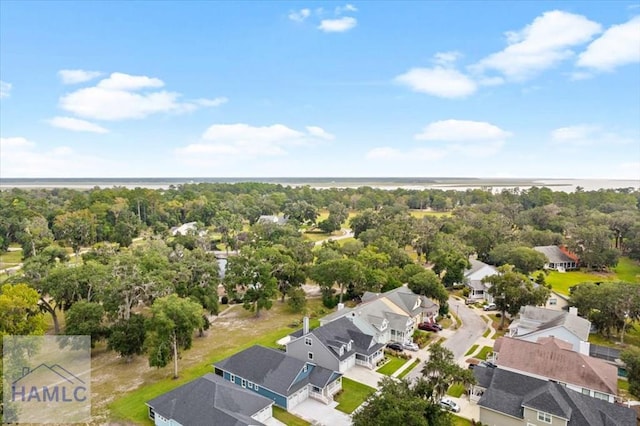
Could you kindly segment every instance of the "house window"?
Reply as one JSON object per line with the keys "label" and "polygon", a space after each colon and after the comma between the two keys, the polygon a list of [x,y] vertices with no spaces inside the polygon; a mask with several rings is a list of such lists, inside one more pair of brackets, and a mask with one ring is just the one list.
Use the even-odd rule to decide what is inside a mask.
{"label": "house window", "polygon": [[305,364],[302,371],[305,373],[308,371],[308,366]]}
{"label": "house window", "polygon": [[549,413],[537,411],[537,417],[538,421],[539,421],[550,424],[552,423],[552,417]]}
{"label": "house window", "polygon": [[556,298],[553,298],[549,299],[549,305],[557,305],[557,300]]}
{"label": "house window", "polygon": [[254,389],[256,392],[259,391],[259,387],[256,383],[254,386]]}
{"label": "house window", "polygon": [[312,391],[316,393],[320,393],[321,391],[321,389],[320,388],[316,386],[312,386]]}
{"label": "house window", "polygon": [[351,351],[352,347],[352,345],[350,341],[347,345],[347,351]]}
{"label": "house window", "polygon": [[248,382],[248,387],[249,389],[253,389],[253,384],[252,382]]}
{"label": "house window", "polygon": [[314,358],[314,354],[312,352],[308,352],[308,358],[309,360],[313,360]]}
{"label": "house window", "polygon": [[594,392],[594,396],[595,398],[607,401],[609,398],[609,396],[607,394],[595,391]]}
{"label": "house window", "polygon": [[589,389],[585,388],[582,389],[582,394],[590,396],[591,395],[591,391]]}
{"label": "house window", "polygon": [[246,388],[246,385],[247,383],[245,379],[242,379],[241,382],[241,386],[244,388]]}
{"label": "house window", "polygon": [[312,346],[312,339],[307,337],[306,339],[305,337],[305,345],[310,346]]}
{"label": "house window", "polygon": [[235,375],[231,374],[230,377],[230,381],[234,383],[235,383]]}
{"label": "house window", "polygon": [[149,407],[149,419],[151,420],[155,420],[155,410],[154,412],[153,408]]}

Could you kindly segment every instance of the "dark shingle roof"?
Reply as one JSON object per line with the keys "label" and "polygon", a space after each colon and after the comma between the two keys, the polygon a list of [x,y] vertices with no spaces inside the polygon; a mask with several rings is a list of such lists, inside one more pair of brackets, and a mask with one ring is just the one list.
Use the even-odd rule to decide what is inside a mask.
{"label": "dark shingle roof", "polygon": [[[478,403],[481,406],[519,418],[523,418],[523,405],[531,408],[569,419],[567,426],[626,426],[635,424],[635,412],[631,409],[581,394],[556,383],[543,380],[496,368],[491,375],[491,381]],[[486,379],[482,368],[475,368],[474,373],[478,381]]]}
{"label": "dark shingle roof", "polygon": [[156,413],[166,418],[174,420],[180,424],[194,426],[205,426],[211,424],[212,419],[215,419],[215,424],[221,426],[234,426],[263,425],[250,417],[272,404],[271,400],[255,393],[236,386],[213,374],[210,373],[164,394],[152,400],[147,403]]}
{"label": "dark shingle roof", "polygon": [[288,396],[309,383],[308,377],[301,380],[295,381],[306,364],[316,375],[322,372],[317,370],[327,370],[319,366],[309,365],[304,361],[291,357],[280,351],[257,345],[255,345],[217,363],[214,366],[230,373],[236,375],[281,395]]}

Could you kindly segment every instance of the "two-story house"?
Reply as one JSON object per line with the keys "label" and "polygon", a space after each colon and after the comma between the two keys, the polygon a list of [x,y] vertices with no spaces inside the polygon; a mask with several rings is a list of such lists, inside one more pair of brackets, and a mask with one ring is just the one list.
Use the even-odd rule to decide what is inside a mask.
{"label": "two-story house", "polygon": [[588,339],[591,325],[590,321],[578,316],[578,310],[574,307],[570,308],[568,314],[567,312],[531,306],[523,306],[520,310],[519,316],[509,327],[509,336],[522,340],[536,342],[541,337],[550,337],[552,336],[565,341],[571,343],[573,350],[588,354],[588,347],[584,346]]}
{"label": "two-story house", "polygon": [[[412,341],[414,331],[420,322],[435,322],[440,306],[425,296],[416,295],[407,286],[402,286],[384,293],[376,293],[366,292],[362,298],[362,303],[353,308],[342,308],[330,315],[324,317],[320,320],[321,326],[343,317],[347,317],[352,320],[357,317],[362,321],[353,321],[365,333],[372,333],[377,341],[384,344],[390,341],[403,343]],[[361,326],[363,322],[367,324],[366,328]]]}
{"label": "two-story house", "polygon": [[556,382],[582,394],[613,403],[618,393],[617,374],[617,368],[603,360],[574,351],[570,343],[553,337],[542,337],[535,342],[504,337],[497,340],[494,346],[494,361],[500,369],[511,371],[544,380]]}
{"label": "two-story house", "polygon": [[306,361],[295,358],[275,349],[255,345],[214,364],[215,374],[245,389],[250,390],[271,400],[277,405],[288,410],[310,397],[328,404],[333,400],[333,396],[342,388],[341,373],[321,367],[314,362],[314,356],[310,355]]}
{"label": "two-story house", "polygon": [[485,425],[496,426],[631,426],[636,424],[636,415],[634,410],[591,397],[575,391],[565,385],[498,368],[476,367],[474,373],[476,380],[472,394],[479,397],[478,404],[480,411],[479,420]]}
{"label": "two-story house", "polygon": [[372,369],[376,367],[378,361],[384,358],[384,344],[380,343],[375,339],[373,334],[366,334],[353,323],[361,320],[355,318],[343,317],[328,323],[313,330],[309,330],[308,317],[303,319],[303,328],[292,334],[290,339],[286,346],[287,354],[301,360],[311,360],[319,366],[343,373],[355,365],[361,365]]}
{"label": "two-story house", "polygon": [[483,278],[493,275],[495,275],[499,273],[495,267],[487,264],[471,257],[469,260],[470,268],[466,269],[464,273],[464,283],[467,288],[469,288],[469,298],[477,300],[485,299],[489,302],[493,302],[491,295],[487,293],[487,291],[490,285],[482,282]]}

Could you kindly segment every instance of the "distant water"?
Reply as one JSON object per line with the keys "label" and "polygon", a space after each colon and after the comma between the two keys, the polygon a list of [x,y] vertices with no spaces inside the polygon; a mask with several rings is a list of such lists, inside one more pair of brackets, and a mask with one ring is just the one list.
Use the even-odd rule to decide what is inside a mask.
{"label": "distant water", "polygon": [[106,188],[116,187],[162,189],[189,183],[223,183],[256,182],[280,184],[284,186],[309,186],[315,188],[355,188],[365,186],[390,190],[399,188],[419,190],[424,189],[436,189],[464,191],[468,189],[490,189],[495,192],[514,188],[527,189],[533,186],[545,186],[555,191],[573,192],[578,186],[586,190],[629,188],[640,189],[640,180],[578,179],[518,179],[496,178],[442,178],[438,177],[428,178],[413,177],[407,178],[382,178],[368,177],[356,178],[334,177],[312,177],[298,178],[294,177],[266,178],[254,177],[256,178],[0,178],[0,189],[21,188],[62,188],[87,189],[95,187]]}

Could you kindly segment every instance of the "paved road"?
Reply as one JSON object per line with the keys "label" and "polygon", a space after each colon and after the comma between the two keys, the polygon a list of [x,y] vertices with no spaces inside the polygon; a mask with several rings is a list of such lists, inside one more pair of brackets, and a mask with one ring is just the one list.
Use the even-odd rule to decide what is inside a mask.
{"label": "paved road", "polygon": [[[463,303],[457,299],[450,296],[449,301],[450,312],[456,313],[462,321],[463,325],[448,337],[443,346],[449,349],[453,352],[455,361],[460,360],[471,346],[480,338],[486,329],[486,323],[474,312]],[[412,370],[407,376],[411,381],[420,376],[423,362]],[[422,349],[418,355],[423,361],[427,359],[426,352]]]}
{"label": "paved road", "polygon": [[341,229],[342,235],[338,236],[333,236],[326,239],[320,240],[313,243],[317,246],[322,245],[324,242],[329,241],[335,241],[349,238],[354,237],[354,232],[350,229]]}

